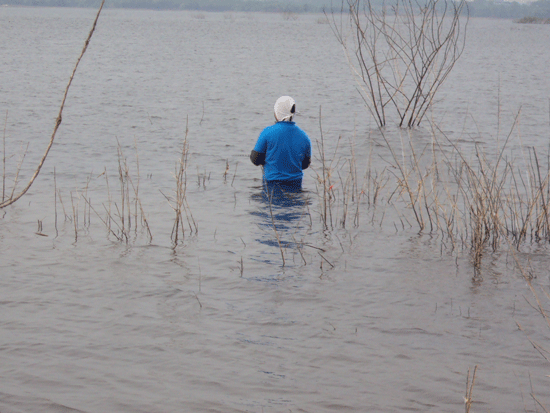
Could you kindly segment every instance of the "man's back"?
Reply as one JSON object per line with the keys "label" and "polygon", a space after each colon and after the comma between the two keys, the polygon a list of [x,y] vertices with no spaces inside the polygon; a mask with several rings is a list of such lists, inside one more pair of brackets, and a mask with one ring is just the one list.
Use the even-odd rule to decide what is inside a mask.
{"label": "man's back", "polygon": [[306,133],[302,130],[293,122],[277,122],[277,123],[264,129],[257,142],[254,151],[265,154],[264,177],[265,181],[275,181],[280,180],[284,181],[302,179],[303,175],[302,169],[304,160],[311,158],[311,143]]}

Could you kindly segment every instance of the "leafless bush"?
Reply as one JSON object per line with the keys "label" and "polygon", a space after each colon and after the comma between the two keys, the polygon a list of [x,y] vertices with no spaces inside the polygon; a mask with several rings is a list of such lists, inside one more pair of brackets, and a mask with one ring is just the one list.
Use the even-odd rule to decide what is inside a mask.
{"label": "leafless bush", "polygon": [[371,0],[343,0],[339,19],[333,12],[330,24],[337,39],[342,46],[353,74],[359,86],[361,95],[367,107],[380,127],[386,126],[388,107],[394,109],[401,127],[413,127],[419,125],[426,113],[433,103],[435,94],[448,76],[464,49],[467,20],[462,22],[465,0],[461,0],[457,3],[447,0],[429,0],[422,4],[414,0],[397,0],[391,8],[376,8]]}

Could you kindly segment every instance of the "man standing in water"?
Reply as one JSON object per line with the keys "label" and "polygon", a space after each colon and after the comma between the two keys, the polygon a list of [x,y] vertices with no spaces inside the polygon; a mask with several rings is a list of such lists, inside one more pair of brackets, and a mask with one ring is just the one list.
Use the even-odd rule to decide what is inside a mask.
{"label": "man standing in water", "polygon": [[296,107],[294,99],[288,96],[282,96],[275,102],[274,111],[276,123],[264,129],[260,135],[256,144],[250,155],[250,159],[255,166],[263,165],[263,179],[268,188],[276,187],[288,191],[297,192],[301,190],[303,171],[309,167],[311,160],[311,142],[306,133],[295,124],[292,120],[296,112]]}

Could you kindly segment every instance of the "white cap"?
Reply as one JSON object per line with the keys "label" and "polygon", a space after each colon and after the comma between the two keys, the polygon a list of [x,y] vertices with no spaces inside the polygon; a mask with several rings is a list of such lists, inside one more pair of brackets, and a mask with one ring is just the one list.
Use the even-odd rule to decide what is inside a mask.
{"label": "white cap", "polygon": [[295,113],[295,103],[294,99],[288,96],[281,96],[276,102],[274,108],[275,116],[278,121],[291,121],[293,116]]}

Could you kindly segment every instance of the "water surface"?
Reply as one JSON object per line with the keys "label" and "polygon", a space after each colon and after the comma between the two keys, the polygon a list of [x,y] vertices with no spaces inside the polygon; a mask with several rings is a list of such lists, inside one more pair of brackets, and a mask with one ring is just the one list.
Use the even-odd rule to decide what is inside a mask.
{"label": "water surface", "polygon": [[[388,153],[363,105],[342,52],[328,25],[319,23],[319,15],[301,15],[291,22],[276,14],[206,14],[105,9],[74,81],[54,147],[30,192],[16,204],[1,211],[0,322],[0,411],[5,412],[139,412],[210,411],[215,412],[462,411],[467,370],[479,365],[474,391],[475,411],[537,411],[531,392],[548,406],[548,364],[530,344],[527,336],[543,343],[549,332],[542,318],[527,302],[533,298],[506,249],[485,258],[481,274],[474,275],[467,249],[451,251],[437,234],[419,234],[409,211],[400,212],[383,200],[375,207],[361,204],[359,225],[324,231],[316,183],[319,159],[305,172],[303,196],[290,206],[270,205],[262,198],[260,171],[247,160],[259,132],[273,121],[272,106],[279,95],[290,94],[298,103],[298,124],[310,135],[316,152],[321,120],[327,153],[332,153],[340,136],[344,155],[353,140],[360,175],[369,167],[379,171],[388,166]],[[510,147],[519,154],[522,144],[547,149],[549,85],[546,81],[548,28],[543,25],[517,25],[508,20],[471,20],[468,44],[430,116],[466,151],[477,142],[493,153],[521,111]],[[9,192],[20,157],[29,144],[19,179],[27,180],[49,139],[66,82],[96,13],[89,9],[2,7],[1,11],[0,110],[7,114],[5,133]],[[115,218],[123,205],[118,171],[125,158],[153,238],[150,242],[141,220],[132,216],[128,242],[119,242],[104,223],[108,209]],[[187,202],[198,230],[185,218],[185,234],[175,246],[171,239],[175,215],[169,201],[175,190],[174,175],[188,129]],[[549,287],[547,250],[544,245],[529,246],[537,286]],[[416,146],[432,142],[429,126],[411,132]],[[397,145],[410,137],[389,125],[387,137]],[[273,223],[285,249],[283,262]],[[134,215],[136,192],[131,192],[131,210]]]}

